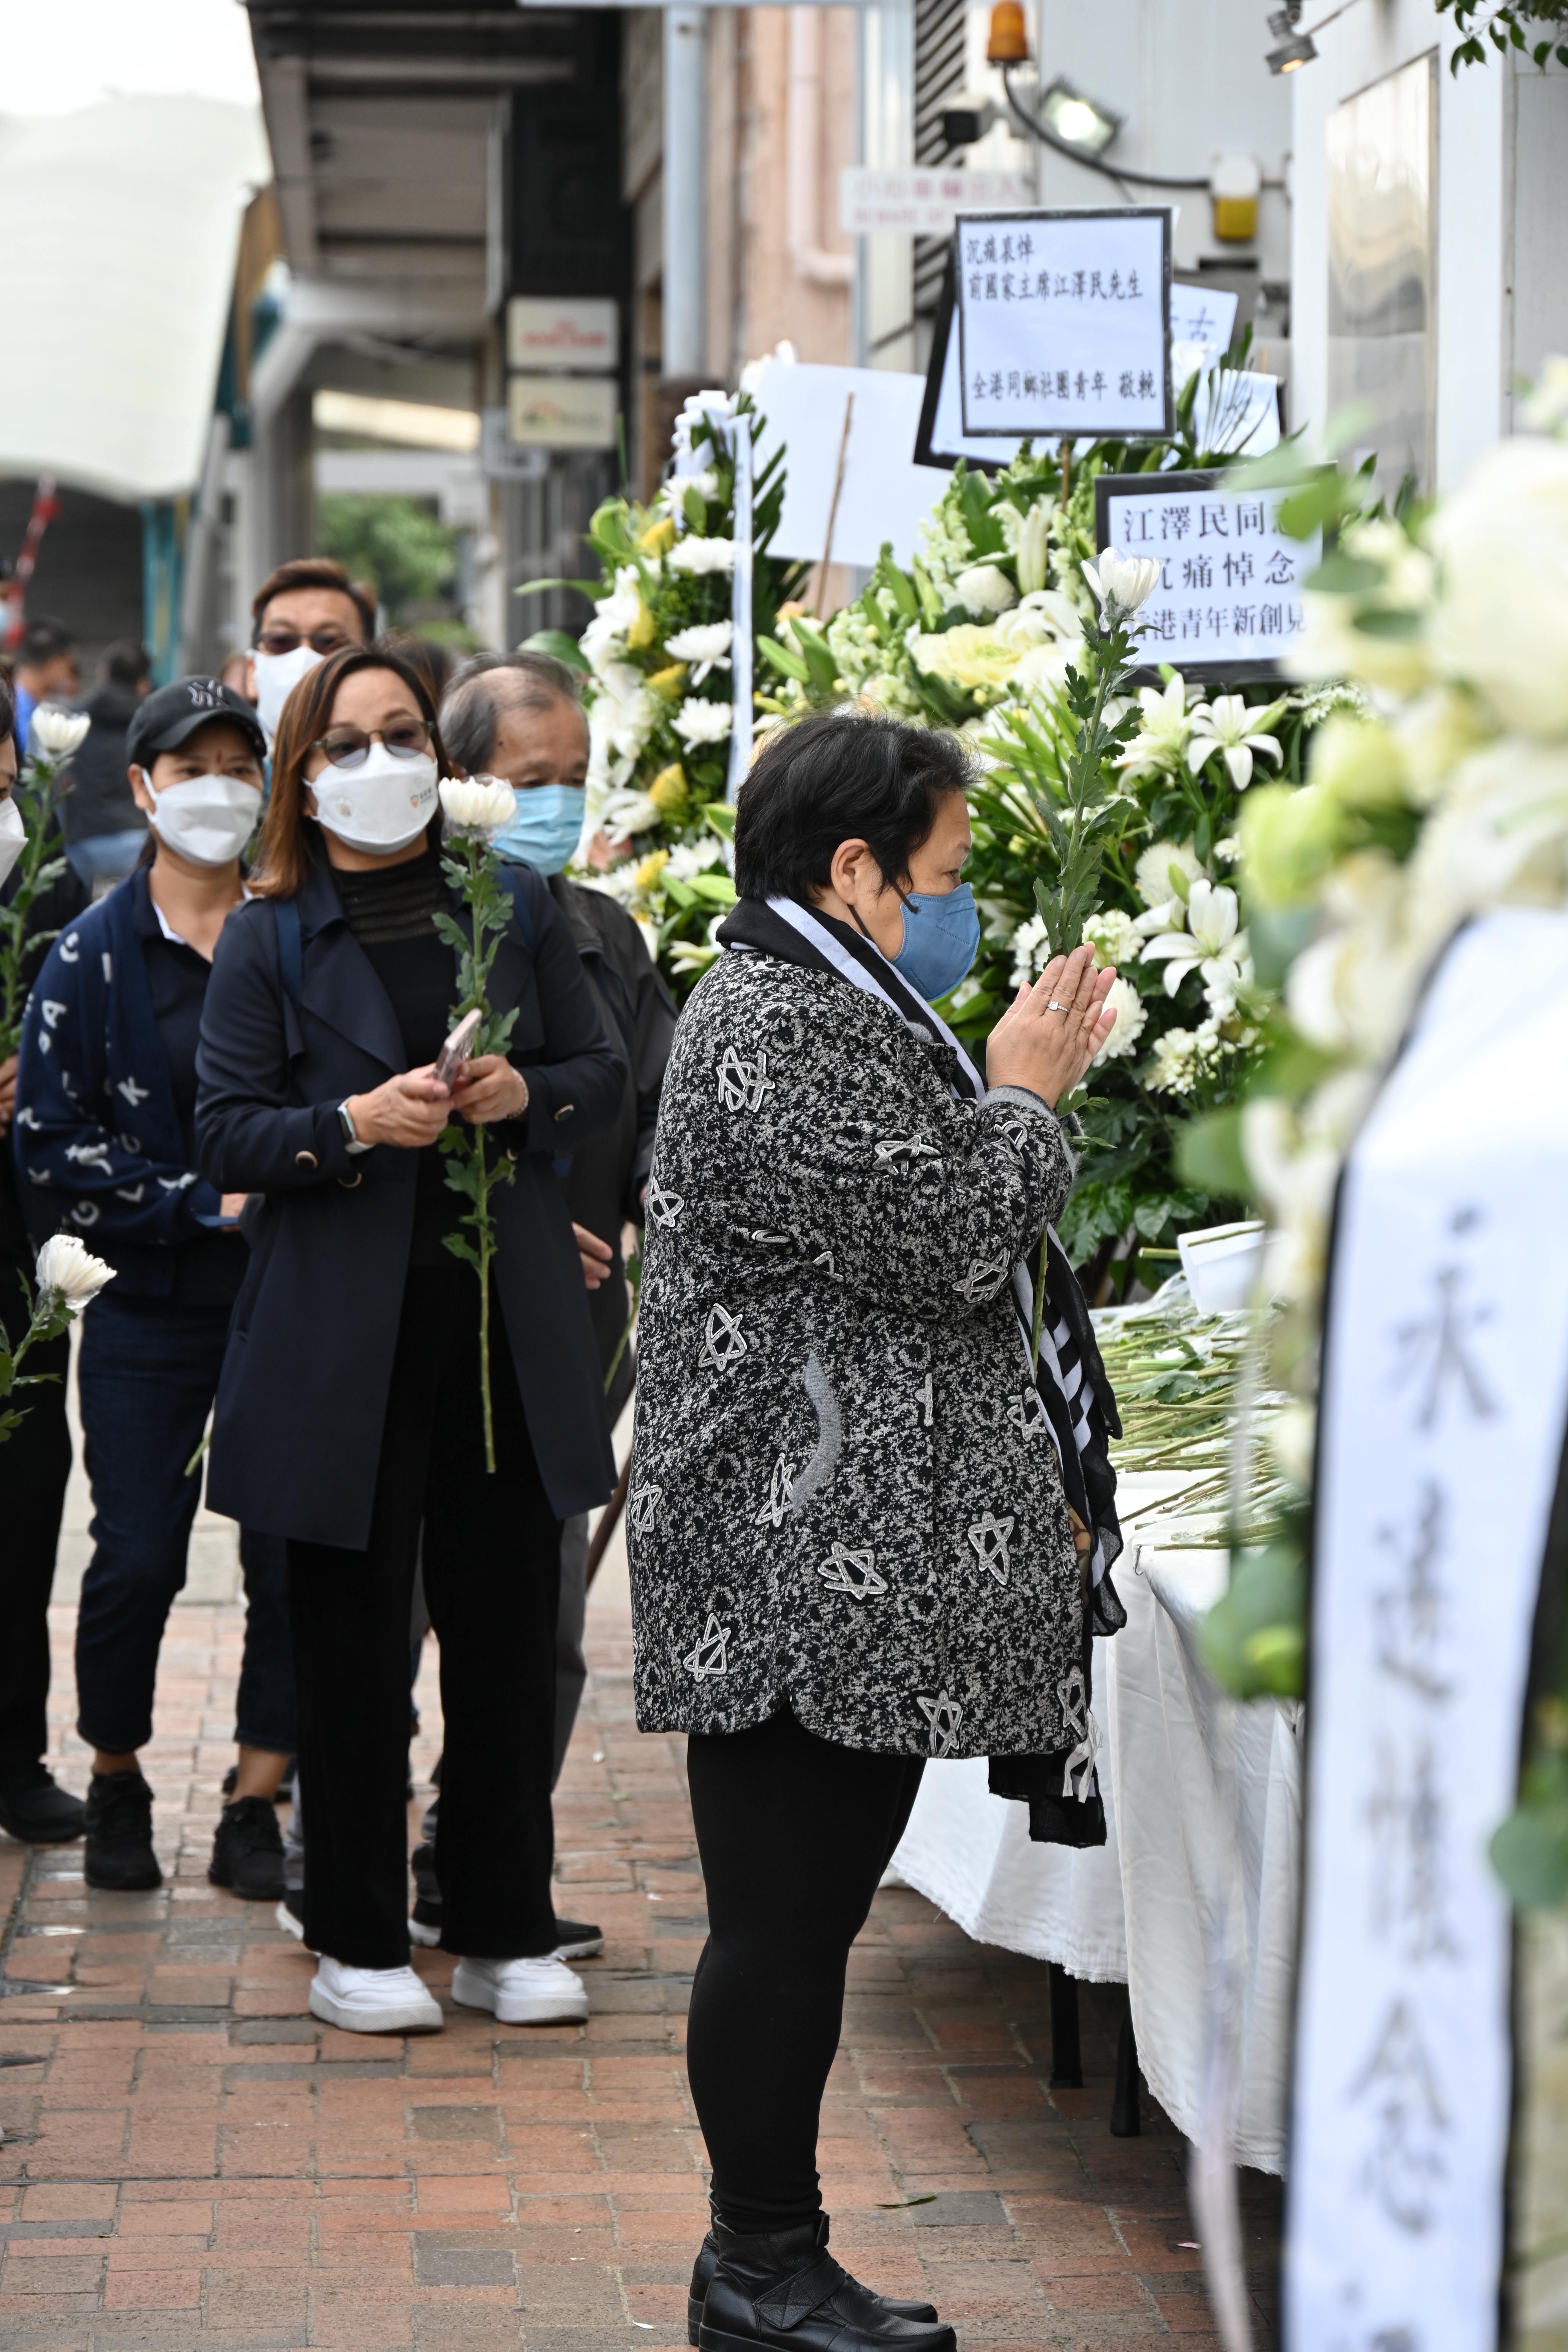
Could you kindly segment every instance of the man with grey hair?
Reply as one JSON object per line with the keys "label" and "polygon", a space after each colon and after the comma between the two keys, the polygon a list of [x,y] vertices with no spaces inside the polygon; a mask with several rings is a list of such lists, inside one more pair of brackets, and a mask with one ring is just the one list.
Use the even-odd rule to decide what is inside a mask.
{"label": "man with grey hair", "polygon": [[[566,1181],[567,1201],[591,1292],[590,1309],[605,1370],[620,1357],[608,1397],[612,1423],[619,1417],[635,1384],[631,1350],[621,1347],[631,1307],[620,1245],[624,1227],[643,1223],[643,1197],[651,1168],[658,1100],[676,1021],[675,1004],[634,919],[606,892],[568,881],[563,870],[578,846],[584,823],[588,736],[575,674],[563,662],[525,647],[509,655],[478,655],[458,667],[442,703],[439,722],[449,760],[462,772],[500,777],[517,794],[517,814],[495,843],[503,860],[531,865],[543,877],[574,936],[607,1035],[618,1048],[629,1070],[618,1123],[574,1150]],[[583,1649],[589,1524],[585,1516],[567,1521],[563,1531],[554,1765],[558,1778],[587,1675]],[[413,1857],[418,1895],[413,1930],[439,1933],[440,1900],[430,1853],[422,1845]],[[560,1920],[563,1949],[571,1958],[597,1948],[597,1930]]]}

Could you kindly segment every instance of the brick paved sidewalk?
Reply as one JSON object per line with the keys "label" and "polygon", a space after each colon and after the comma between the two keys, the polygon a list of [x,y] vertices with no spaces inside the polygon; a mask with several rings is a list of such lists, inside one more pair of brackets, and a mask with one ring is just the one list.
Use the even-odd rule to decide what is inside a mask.
{"label": "brick paved sidewalk", "polygon": [[[12,2352],[249,2352],[363,2345],[382,2352],[621,2352],[684,2343],[684,2280],[706,2221],[702,2158],[680,2060],[687,1990],[705,1927],[679,1740],[638,1738],[630,1718],[629,1628],[623,1605],[596,1594],[589,1629],[595,1679],[557,1801],[560,1909],[605,1923],[606,1954],[584,1967],[594,2007],[586,2027],[517,2031],[457,2010],[438,2037],[368,2038],[318,2026],[305,2012],[311,1961],[257,1907],[209,1887],[204,1874],[229,1744],[242,1612],[183,1605],[170,1622],[149,1771],[168,1885],[153,1895],[89,1894],[76,1847],[26,1853],[0,1838],[0,1894],[8,1916],[0,2019],[0,2343]],[[1146,2099],[1142,2138],[1111,2139],[1107,2117],[1121,1993],[1084,1990],[1085,2091],[1050,2094],[1046,1970],[1036,1963],[973,1944],[917,1895],[884,1892],[852,1958],[846,2033],[825,2111],[823,2165],[836,2250],[875,2286],[932,2296],[969,2352],[986,2347],[1215,2342],[1184,2198],[1181,2141]],[[1275,2192],[1247,2175],[1258,2277],[1273,2266]],[[426,1776],[438,1745],[438,1699],[427,1667],[416,1771]],[[56,1717],[70,1719],[69,1608],[58,1608]],[[416,1952],[420,1972],[445,1997],[451,1960]],[[86,1786],[80,1743],[61,1735],[65,1778]]]}

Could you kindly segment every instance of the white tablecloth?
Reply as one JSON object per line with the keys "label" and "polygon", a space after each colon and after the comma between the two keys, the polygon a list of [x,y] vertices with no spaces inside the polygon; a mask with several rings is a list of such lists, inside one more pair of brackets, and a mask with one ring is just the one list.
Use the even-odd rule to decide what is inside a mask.
{"label": "white tablecloth", "polygon": [[1270,1700],[1235,1706],[1210,1682],[1195,1654],[1195,1624],[1226,1583],[1224,1553],[1167,1550],[1132,1541],[1115,1575],[1129,1621],[1118,1636],[1095,1645],[1095,1708],[1107,1737],[1100,1759],[1109,1828],[1106,1847],[1083,1853],[1029,1842],[1026,1806],[990,1797],[984,1759],[930,1765],[891,1873],[931,1899],[974,1937],[1058,1963],[1078,1979],[1127,1981],[1141,2062],[1153,2095],[1188,2137],[1200,2137],[1212,2088],[1213,2016],[1228,2020],[1232,2033],[1231,2146],[1237,2162],[1281,2172],[1300,1866],[1300,1771],[1297,1707]]}

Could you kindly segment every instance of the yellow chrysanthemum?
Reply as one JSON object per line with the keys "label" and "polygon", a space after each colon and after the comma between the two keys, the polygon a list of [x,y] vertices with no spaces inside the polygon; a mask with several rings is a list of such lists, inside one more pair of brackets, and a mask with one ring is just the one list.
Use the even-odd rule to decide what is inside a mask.
{"label": "yellow chrysanthemum", "polygon": [[662,814],[670,814],[681,808],[688,799],[689,787],[679,762],[673,762],[658,772],[647,787],[648,796]]}

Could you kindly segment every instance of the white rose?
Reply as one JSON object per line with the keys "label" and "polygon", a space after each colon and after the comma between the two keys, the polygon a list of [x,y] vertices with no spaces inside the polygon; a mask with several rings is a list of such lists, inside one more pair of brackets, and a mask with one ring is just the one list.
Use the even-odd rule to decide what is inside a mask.
{"label": "white rose", "polygon": [[730,736],[734,713],[730,704],[692,698],[686,701],[671,720],[672,729],[689,748],[718,743]]}
{"label": "white rose", "polygon": [[447,779],[439,784],[439,799],[449,824],[457,831],[490,834],[510,823],[516,812],[516,796],[510,786],[497,778]]}
{"label": "white rose", "polygon": [[1115,1024],[1109,1038],[1095,1057],[1096,1066],[1110,1060],[1122,1058],[1131,1054],[1147,1023],[1147,1011],[1141,996],[1129,981],[1119,976],[1107,993],[1106,1004],[1116,1015]]}
{"label": "white rose", "polygon": [[37,1256],[36,1276],[40,1307],[54,1302],[63,1305],[73,1317],[79,1316],[93,1297],[114,1277],[114,1269],[89,1252],[78,1235],[57,1234],[45,1242]]}
{"label": "white rose", "polygon": [[666,558],[667,570],[700,575],[731,572],[735,558],[735,542],[731,539],[700,537],[693,535],[682,539]]}
{"label": "white rose", "polygon": [[1461,490],[1437,509],[1426,535],[1442,565],[1442,586],[1428,634],[1433,662],[1441,673],[1476,687],[1503,725],[1541,739],[1568,734],[1568,443],[1524,436],[1502,441],[1481,458]]}
{"label": "white rose", "polygon": [[36,708],[28,723],[28,748],[53,761],[66,760],[82,744],[92,723],[88,716],[75,714],[44,704]]}
{"label": "white rose", "polygon": [[970,614],[978,618],[992,616],[1010,609],[1018,603],[1018,592],[1007,576],[996,565],[983,563],[971,566],[960,572],[955,583],[955,594]]}

